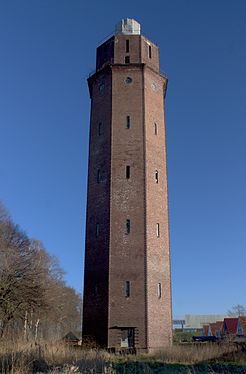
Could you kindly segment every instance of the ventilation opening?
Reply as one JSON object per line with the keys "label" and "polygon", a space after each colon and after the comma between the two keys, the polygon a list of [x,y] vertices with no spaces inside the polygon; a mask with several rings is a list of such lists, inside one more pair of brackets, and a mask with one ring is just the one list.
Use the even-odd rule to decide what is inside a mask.
{"label": "ventilation opening", "polygon": [[126,64],[130,63],[130,56],[125,56],[125,62]]}

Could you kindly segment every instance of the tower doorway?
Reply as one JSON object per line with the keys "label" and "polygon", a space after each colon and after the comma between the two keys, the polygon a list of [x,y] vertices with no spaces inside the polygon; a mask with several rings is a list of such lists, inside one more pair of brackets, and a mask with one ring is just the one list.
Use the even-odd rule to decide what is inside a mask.
{"label": "tower doorway", "polygon": [[125,328],[121,329],[121,347],[124,348],[134,348],[135,343],[135,339],[134,328]]}

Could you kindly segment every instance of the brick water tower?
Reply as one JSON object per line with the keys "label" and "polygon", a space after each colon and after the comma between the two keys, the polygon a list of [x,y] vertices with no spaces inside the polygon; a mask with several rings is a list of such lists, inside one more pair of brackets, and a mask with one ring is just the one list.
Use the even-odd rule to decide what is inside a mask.
{"label": "brick water tower", "polygon": [[83,331],[83,338],[93,340],[100,346],[115,349],[157,350],[172,343],[172,320],[170,266],[168,200],[164,111],[167,77],[159,72],[159,48],[140,33],[140,24],[132,19],[124,19],[117,24],[115,34],[97,48],[96,71],[88,78],[88,83],[91,100],[90,141],[89,160],[84,286]]}

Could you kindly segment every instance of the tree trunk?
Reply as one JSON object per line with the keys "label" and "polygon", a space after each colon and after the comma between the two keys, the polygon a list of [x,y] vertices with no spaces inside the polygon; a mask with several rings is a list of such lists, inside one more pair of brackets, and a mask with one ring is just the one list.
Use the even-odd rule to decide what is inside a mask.
{"label": "tree trunk", "polygon": [[27,311],[25,312],[24,327],[24,339],[26,342],[27,338],[27,329],[28,315]]}
{"label": "tree trunk", "polygon": [[38,328],[40,320],[41,319],[37,319],[36,323],[35,324],[35,342],[37,340],[38,334]]}

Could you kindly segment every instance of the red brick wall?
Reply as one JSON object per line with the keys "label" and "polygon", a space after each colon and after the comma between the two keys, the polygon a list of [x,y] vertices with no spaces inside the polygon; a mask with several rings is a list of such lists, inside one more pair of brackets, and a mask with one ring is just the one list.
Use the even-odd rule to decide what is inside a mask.
{"label": "red brick wall", "polygon": [[[84,337],[89,337],[95,340],[102,345],[107,346],[108,316],[108,273],[109,251],[110,192],[110,175],[111,139],[111,73],[110,69],[106,69],[89,81],[92,99],[91,104],[90,143],[88,186],[86,236],[85,261],[84,291],[83,332]],[[101,178],[100,183],[97,183],[97,173],[100,169]],[[96,234],[96,224],[99,223],[99,234],[97,238]],[[101,134],[99,137],[98,128],[99,121],[101,124]],[[100,92],[99,87],[104,84],[104,89]]]}
{"label": "red brick wall", "polygon": [[[135,343],[137,348],[158,349],[170,343],[172,331],[169,241],[168,203],[167,186],[163,87],[166,81],[159,73],[159,48],[142,36],[116,35],[108,44],[111,52],[107,51],[106,59],[111,59],[113,54],[114,63],[104,67],[99,63],[105,64],[105,60],[102,51],[98,55],[98,72],[88,80],[92,99],[88,195],[85,270],[84,322],[84,335],[92,335],[99,343],[112,347],[120,347],[120,330],[114,327],[134,327],[136,331]],[[125,295],[125,281],[131,281],[131,297]],[[103,136],[97,134],[99,121],[103,123]],[[96,222],[100,222],[100,236],[95,238]],[[126,219],[131,221],[131,233],[126,233]],[[102,182],[97,184],[97,169],[102,172]],[[130,116],[131,124],[130,130],[126,128],[126,116]],[[158,298],[158,283],[162,284],[162,297]],[[130,166],[130,179],[126,179],[126,165]],[[160,224],[160,237],[156,237],[156,223]],[[124,64],[126,54],[130,56],[130,64]],[[129,53],[126,52],[126,39],[129,39]],[[158,170],[158,184],[155,180],[155,170]],[[158,127],[156,136],[154,122]],[[151,44],[151,59],[148,53]],[[131,78],[131,82],[127,83],[126,78]],[[115,48],[112,53],[112,40]],[[97,293],[93,291],[97,284]]]}
{"label": "red brick wall", "polygon": [[[136,327],[136,343],[137,347],[146,347],[146,334],[145,285],[145,232],[144,209],[144,162],[143,153],[144,149],[143,136],[143,96],[142,67],[113,66],[112,81],[112,158],[111,165],[112,169],[111,192],[111,219],[109,296],[110,300],[109,313],[109,326]],[[113,330],[109,330],[109,346],[120,345],[118,332]],[[124,290],[126,281],[131,281],[131,296],[126,299]],[[126,234],[126,218],[131,220],[131,234]],[[126,115],[131,117],[131,129],[126,128]],[[126,179],[126,165],[130,166],[131,175],[130,179]],[[132,77],[132,83],[128,84],[125,81],[127,77]]]}
{"label": "red brick wall", "polygon": [[[148,306],[148,345],[150,349],[162,347],[171,341],[172,332],[171,297],[170,273],[169,232],[168,209],[168,199],[166,165],[166,151],[163,97],[163,86],[166,80],[146,67],[144,76],[145,88],[145,134],[146,166],[146,208],[147,230],[147,284]],[[161,283],[161,298],[158,298],[158,283]],[[159,225],[161,235],[157,238],[157,222]],[[155,174],[158,170],[158,183],[156,183]],[[157,136],[155,133],[155,122],[157,126]]]}

